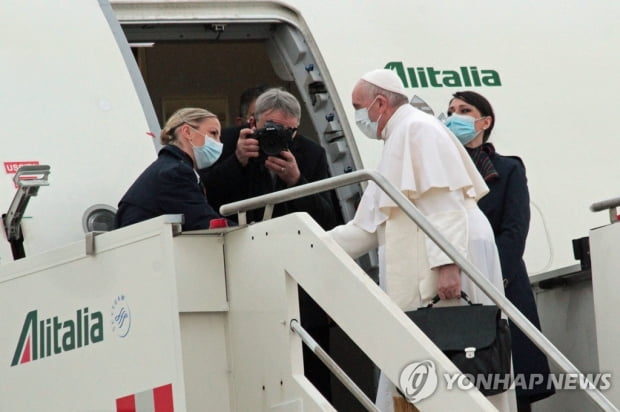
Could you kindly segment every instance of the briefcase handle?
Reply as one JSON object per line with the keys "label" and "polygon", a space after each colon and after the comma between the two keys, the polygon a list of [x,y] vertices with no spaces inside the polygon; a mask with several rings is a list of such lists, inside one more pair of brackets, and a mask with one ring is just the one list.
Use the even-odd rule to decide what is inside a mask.
{"label": "briefcase handle", "polygon": [[[441,299],[438,294],[437,294],[426,307],[427,308],[432,308],[434,304],[438,303]],[[463,291],[461,291],[461,293],[460,297],[466,301],[469,305],[475,305],[470,299],[468,295]]]}

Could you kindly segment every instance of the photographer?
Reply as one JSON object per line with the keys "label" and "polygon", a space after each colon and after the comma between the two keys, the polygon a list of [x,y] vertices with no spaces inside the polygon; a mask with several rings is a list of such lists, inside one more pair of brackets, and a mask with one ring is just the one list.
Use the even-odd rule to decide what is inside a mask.
{"label": "photographer", "polygon": [[[313,141],[296,133],[301,115],[301,109],[298,101],[293,95],[283,90],[273,88],[266,91],[257,98],[254,115],[256,127],[241,129],[238,136],[232,139],[223,139],[224,146],[222,156],[213,167],[199,171],[205,184],[209,201],[217,211],[224,204],[257,196],[329,177],[326,155],[324,149]],[[275,206],[273,216],[277,217],[291,212],[307,212],[326,230],[335,226],[338,222],[332,199],[332,193],[327,192],[289,201]],[[263,210],[248,211],[248,222],[262,220]],[[270,155],[265,154],[265,146],[261,151],[260,136],[265,136],[264,141],[269,141],[268,150]],[[275,134],[279,135],[282,149],[277,155],[272,151],[277,145]]]}
{"label": "photographer", "polygon": [[[257,98],[254,113],[255,127],[241,129],[235,138],[223,137],[224,148],[220,160],[210,168],[199,171],[206,184],[207,198],[217,211],[222,204],[249,198],[330,177],[325,152],[320,145],[296,132],[301,115],[301,109],[298,101],[291,93],[278,89],[268,89]],[[326,231],[341,222],[337,210],[333,192],[325,192],[275,205],[273,216],[277,217],[291,212],[308,212]],[[300,314],[302,325],[325,350],[329,352],[329,327],[327,314],[299,287]],[[319,390],[327,400],[331,400],[330,372],[315,355],[303,345],[305,375]],[[248,222],[262,220],[263,210],[247,211]]]}

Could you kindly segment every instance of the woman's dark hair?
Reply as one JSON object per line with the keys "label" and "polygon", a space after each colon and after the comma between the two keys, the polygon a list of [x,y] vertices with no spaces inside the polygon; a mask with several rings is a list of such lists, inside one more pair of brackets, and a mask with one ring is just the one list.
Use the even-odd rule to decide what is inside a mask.
{"label": "woman's dark hair", "polygon": [[456,98],[465,102],[475,107],[481,114],[484,117],[488,116],[492,118],[491,126],[484,131],[483,136],[483,142],[485,142],[489,139],[490,135],[495,123],[495,117],[493,109],[491,105],[487,99],[481,95],[475,92],[471,91],[461,91],[453,94],[453,98]]}

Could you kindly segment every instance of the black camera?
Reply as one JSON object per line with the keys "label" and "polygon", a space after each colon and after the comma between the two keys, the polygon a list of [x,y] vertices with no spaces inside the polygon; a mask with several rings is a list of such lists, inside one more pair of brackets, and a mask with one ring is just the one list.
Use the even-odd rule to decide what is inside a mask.
{"label": "black camera", "polygon": [[265,158],[268,156],[279,156],[281,152],[289,149],[295,129],[285,127],[276,123],[269,121],[267,121],[264,128],[258,129],[254,133],[253,137],[258,140],[259,144],[261,158]]}

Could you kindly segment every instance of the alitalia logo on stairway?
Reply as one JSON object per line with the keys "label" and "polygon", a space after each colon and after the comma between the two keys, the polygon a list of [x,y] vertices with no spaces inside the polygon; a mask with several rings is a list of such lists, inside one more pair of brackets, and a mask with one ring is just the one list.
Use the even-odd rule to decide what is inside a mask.
{"label": "alitalia logo on stairway", "polygon": [[74,318],[61,319],[58,315],[42,319],[38,310],[31,311],[26,315],[12,361],[11,366],[26,363],[59,354],[103,341],[104,337],[102,312],[91,312],[88,307],[76,310]]}
{"label": "alitalia logo on stairway", "polygon": [[407,67],[401,62],[390,62],[385,65],[385,68],[395,71],[402,81],[405,88],[419,88],[464,87],[501,86],[501,80],[498,71],[474,66],[461,66],[457,68],[447,69],[437,69],[431,66],[423,67]]}

